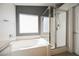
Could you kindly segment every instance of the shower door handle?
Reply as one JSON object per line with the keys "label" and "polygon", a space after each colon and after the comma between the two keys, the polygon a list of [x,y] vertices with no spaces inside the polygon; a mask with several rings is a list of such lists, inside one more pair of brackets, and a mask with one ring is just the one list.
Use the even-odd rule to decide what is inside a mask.
{"label": "shower door handle", "polygon": [[60,26],[59,23],[56,27],[56,30],[58,30]]}

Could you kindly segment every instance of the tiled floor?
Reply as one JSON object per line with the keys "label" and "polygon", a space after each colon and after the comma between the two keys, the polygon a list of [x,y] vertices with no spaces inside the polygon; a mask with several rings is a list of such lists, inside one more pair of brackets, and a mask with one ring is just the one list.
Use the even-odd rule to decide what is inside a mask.
{"label": "tiled floor", "polygon": [[64,52],[59,54],[53,55],[56,56],[78,56],[75,54],[67,52]]}

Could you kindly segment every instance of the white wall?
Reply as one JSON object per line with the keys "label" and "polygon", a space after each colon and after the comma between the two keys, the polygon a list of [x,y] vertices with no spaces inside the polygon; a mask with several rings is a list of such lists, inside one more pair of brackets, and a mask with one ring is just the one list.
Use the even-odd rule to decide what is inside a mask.
{"label": "white wall", "polygon": [[[5,35],[4,38],[5,36],[8,36],[10,40],[11,39],[11,40],[15,40],[16,39],[16,27],[15,27],[16,26],[16,22],[15,22],[15,6],[13,4],[9,4],[9,3],[8,4],[0,4],[0,22],[1,20],[8,20],[8,22],[5,22],[3,21],[3,22],[1,22],[1,24],[0,24],[0,29],[2,29],[2,30],[0,30],[0,33],[2,35],[2,33],[3,33],[3,36],[4,34],[7,34]],[[12,37],[9,37],[10,34],[12,35]],[[2,33],[1,33],[2,32]],[[3,32],[4,32],[4,33]]]}
{"label": "white wall", "polygon": [[74,22],[74,49],[75,53],[79,55],[79,6],[76,6],[74,10],[75,14],[74,12],[75,17]]}
{"label": "white wall", "polygon": [[69,52],[73,52],[73,8],[70,8],[68,11],[68,22],[67,20],[68,24],[67,22],[68,28],[67,26],[68,30],[67,29],[68,33],[67,31],[67,37],[68,41],[67,39],[68,47],[69,49],[68,50]]}
{"label": "white wall", "polygon": [[68,33],[67,31],[68,35],[68,49],[69,47],[68,51],[70,52],[74,52],[79,55],[79,24],[78,26],[79,22],[79,6],[78,6],[74,8],[70,8],[68,11]]}

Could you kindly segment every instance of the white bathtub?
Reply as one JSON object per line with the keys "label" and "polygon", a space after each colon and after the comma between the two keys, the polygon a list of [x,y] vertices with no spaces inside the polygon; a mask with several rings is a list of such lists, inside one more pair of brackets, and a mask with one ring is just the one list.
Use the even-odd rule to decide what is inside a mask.
{"label": "white bathtub", "polygon": [[26,56],[43,56],[48,55],[48,46],[49,44],[47,40],[43,38],[41,38],[39,39],[26,40],[22,40],[16,41],[11,43],[11,47],[12,51],[11,49],[12,53],[11,55],[15,55]]}

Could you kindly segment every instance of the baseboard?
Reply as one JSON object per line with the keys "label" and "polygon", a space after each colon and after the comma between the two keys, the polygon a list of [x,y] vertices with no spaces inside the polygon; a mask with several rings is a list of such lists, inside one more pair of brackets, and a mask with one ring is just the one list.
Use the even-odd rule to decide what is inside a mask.
{"label": "baseboard", "polygon": [[76,55],[74,56],[79,56],[79,55],[74,52],[72,53]]}
{"label": "baseboard", "polygon": [[50,51],[51,55],[54,55],[65,52],[68,50],[67,47],[63,47],[61,48],[57,48]]}

